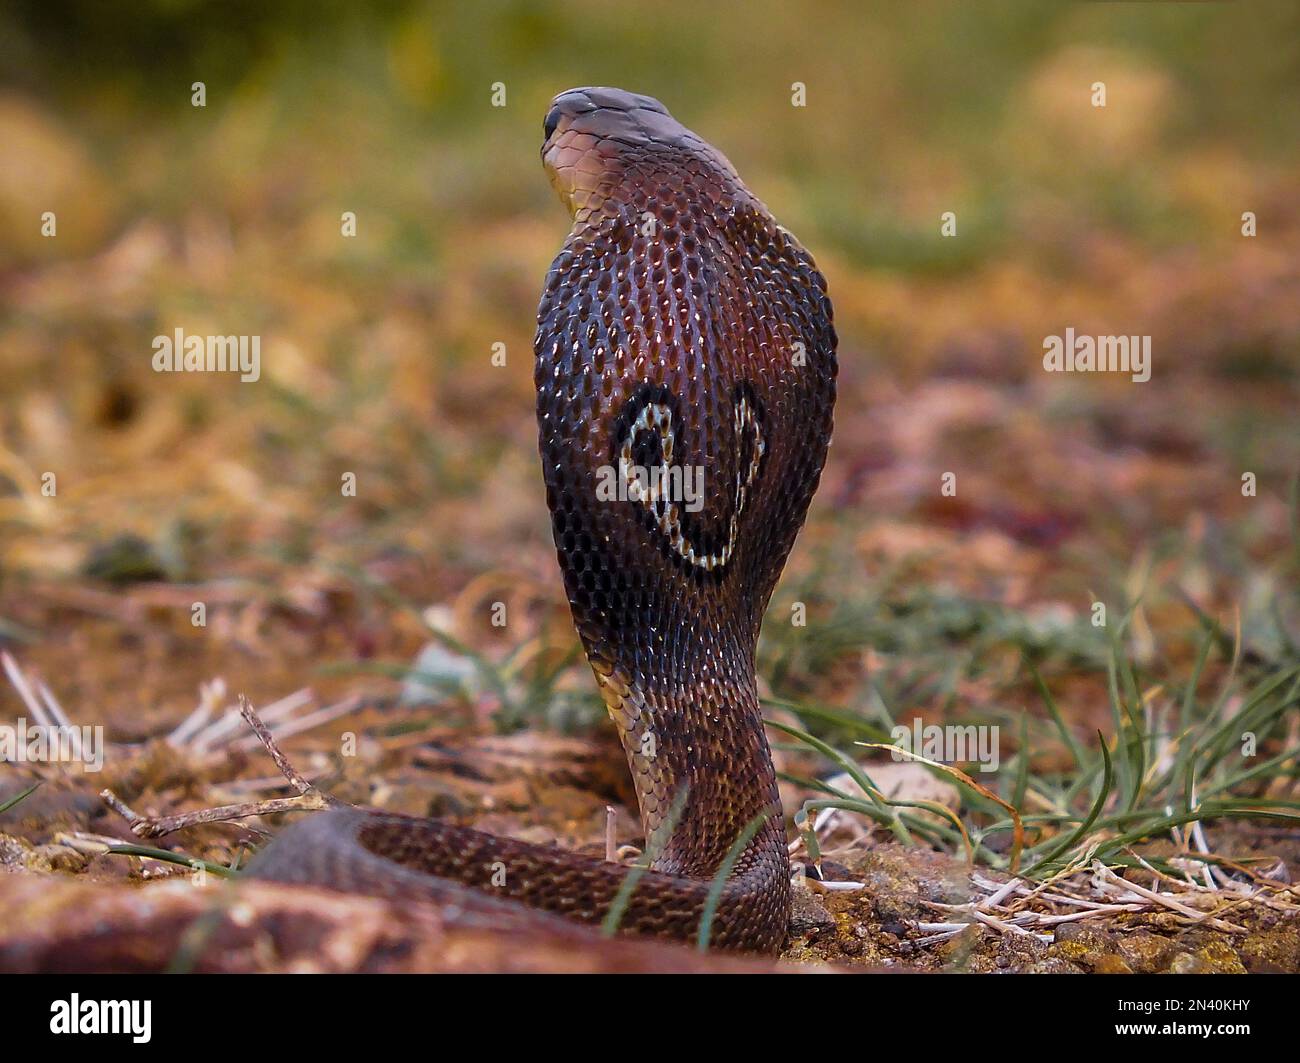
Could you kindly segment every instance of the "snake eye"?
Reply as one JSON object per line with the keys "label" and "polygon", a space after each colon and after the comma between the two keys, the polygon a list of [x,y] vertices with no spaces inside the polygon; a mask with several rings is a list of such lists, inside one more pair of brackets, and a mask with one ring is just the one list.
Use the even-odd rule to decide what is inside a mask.
{"label": "snake eye", "polygon": [[560,115],[558,108],[553,107],[548,113],[544,121],[544,144],[548,141],[553,134],[558,124]]}

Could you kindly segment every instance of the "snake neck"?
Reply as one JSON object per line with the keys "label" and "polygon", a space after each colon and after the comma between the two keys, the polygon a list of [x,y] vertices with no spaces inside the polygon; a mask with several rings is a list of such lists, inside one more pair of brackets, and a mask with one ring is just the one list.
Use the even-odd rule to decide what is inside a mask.
{"label": "snake neck", "polygon": [[[712,877],[730,854],[741,873],[762,853],[777,853],[785,866],[782,816],[776,779],[753,682],[720,682],[701,673],[676,675],[668,681],[637,682],[620,667],[593,655],[591,659],[599,690],[618,733],[633,778],[651,866],[657,870],[692,877]],[[740,852],[731,854],[739,839]]]}

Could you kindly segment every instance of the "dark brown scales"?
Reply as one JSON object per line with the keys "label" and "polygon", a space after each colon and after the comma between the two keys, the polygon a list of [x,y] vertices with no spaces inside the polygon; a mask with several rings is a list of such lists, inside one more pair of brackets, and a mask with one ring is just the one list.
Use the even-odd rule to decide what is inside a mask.
{"label": "dark brown scales", "polygon": [[[790,909],[789,870],[776,780],[756,698],[754,655],[761,619],[820,477],[831,433],[836,340],[825,282],[806,252],[749,191],[722,155],[674,121],[658,101],[611,89],[580,89],[557,96],[547,119],[543,163],[575,220],[546,280],[535,343],[540,450],[556,545],[574,620],[633,771],[653,868],[638,880],[619,923],[624,930],[687,939],[696,937],[711,882],[741,833],[750,832],[721,894],[710,939],[716,946],[771,951],[783,940]],[[587,922],[602,921],[630,869],[567,852],[519,843],[435,821],[351,810],[320,814],[286,831],[253,868],[262,876],[454,901],[476,917],[502,926],[534,918],[517,903]],[[628,490],[637,469],[663,469],[660,492]]]}

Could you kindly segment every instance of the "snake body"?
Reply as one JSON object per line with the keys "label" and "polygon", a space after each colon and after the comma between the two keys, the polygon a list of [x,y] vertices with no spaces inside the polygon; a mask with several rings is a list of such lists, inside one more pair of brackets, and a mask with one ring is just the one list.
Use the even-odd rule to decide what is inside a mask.
{"label": "snake body", "polygon": [[[649,871],[506,839],[435,820],[351,808],[319,813],[284,830],[249,870],[256,876],[394,896],[430,897],[491,924],[507,926],[555,915],[594,924],[619,905],[622,931],[692,940],[708,907],[715,905],[710,941],[718,947],[772,952],[783,941],[791,906],[788,860],[776,778],[761,719],[755,681],[755,648],[764,611],[815,491],[829,446],[835,390],[836,340],[825,282],[807,253],[747,188],[722,154],[675,121],[658,100],[614,89],[586,87],[557,95],[544,122],[543,163],[574,223],[548,275],[537,316],[535,375],[541,459],[557,552],[576,627],[633,773],[651,863]],[[729,870],[718,896],[709,896],[721,870]]]}

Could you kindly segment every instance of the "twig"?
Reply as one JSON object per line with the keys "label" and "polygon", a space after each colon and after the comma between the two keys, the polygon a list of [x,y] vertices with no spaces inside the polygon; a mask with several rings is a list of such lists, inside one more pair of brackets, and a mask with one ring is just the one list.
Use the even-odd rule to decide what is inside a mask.
{"label": "twig", "polygon": [[[266,725],[253,709],[245,695],[239,694],[240,713],[245,721],[258,737],[280,771],[301,795],[305,796],[311,793],[319,793],[311,783],[295,769],[281,750]],[[322,795],[322,799],[331,800]]]}
{"label": "twig", "polygon": [[615,829],[617,813],[613,806],[606,805],[605,840],[605,861],[611,863],[618,863],[618,849]]}
{"label": "twig", "polygon": [[[211,752],[214,746],[226,744],[239,730],[240,711],[231,709],[193,736],[188,745],[201,754]],[[269,723],[277,722],[282,717],[291,715],[301,708],[311,703],[313,696],[310,689],[302,688],[265,707],[261,715],[263,719]]]}
{"label": "twig", "polygon": [[38,724],[47,727],[51,725],[46,709],[32,691],[29,681],[13,657],[7,652],[0,652],[0,663],[19,696]]}
{"label": "twig", "polygon": [[199,704],[189,716],[167,736],[167,742],[176,747],[183,747],[201,730],[207,726],[213,714],[225,699],[226,689],[224,680],[219,677],[209,683],[200,681],[200,695]]}
{"label": "twig", "polygon": [[323,809],[331,803],[322,793],[305,794],[298,797],[271,799],[259,802],[242,803],[197,810],[170,816],[144,817],[135,812],[108,789],[99,794],[107,805],[128,821],[133,834],[142,838],[157,838],[173,832],[204,823],[221,822],[278,812]]}
{"label": "twig", "polygon": [[1119,877],[1097,860],[1093,866],[1094,873],[1104,882],[1120,891],[1127,890],[1137,895],[1192,919],[1197,922],[1205,922],[1217,929],[1243,934],[1247,933],[1245,928],[1216,918],[1210,913],[1199,911],[1184,904],[1167,895],[1146,888],[1134,882]]}
{"label": "twig", "polygon": [[227,805],[160,817],[147,817],[139,815],[107,788],[100,792],[101,799],[127,821],[133,834],[142,838],[155,838],[202,823],[221,822],[284,811],[318,810],[343,803],[318,790],[295,769],[280,749],[267,726],[241,693],[239,697],[239,713],[261,742],[285,778],[298,792],[299,796]]}
{"label": "twig", "polygon": [[[316,711],[293,719],[277,728],[276,733],[281,740],[310,729],[337,718],[351,714],[361,707],[363,703],[361,697],[355,695],[333,705],[322,708]],[[256,748],[257,742],[253,737],[241,739],[233,744],[233,748],[240,751]]]}

